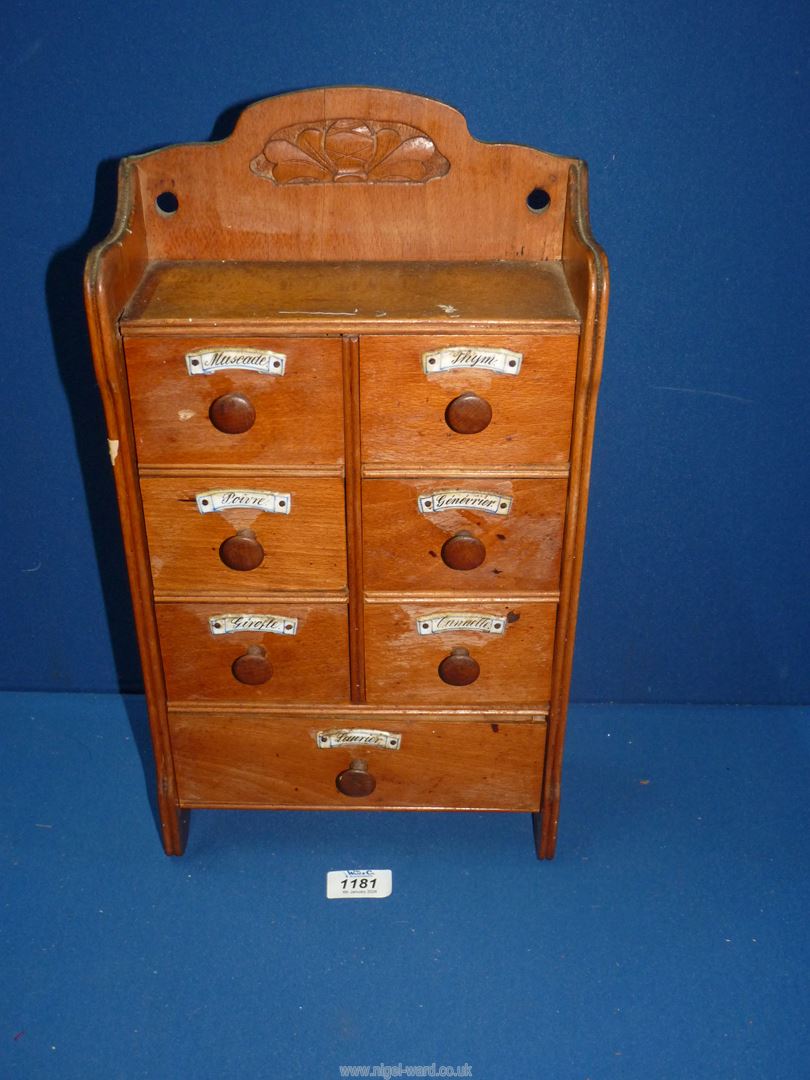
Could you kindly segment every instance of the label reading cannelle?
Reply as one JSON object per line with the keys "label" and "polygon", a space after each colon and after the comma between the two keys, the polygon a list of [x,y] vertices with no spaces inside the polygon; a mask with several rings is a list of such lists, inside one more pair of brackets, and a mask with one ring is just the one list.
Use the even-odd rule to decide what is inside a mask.
{"label": "label reading cannelle", "polygon": [[416,621],[416,630],[421,637],[446,632],[461,631],[500,635],[505,633],[507,621],[505,617],[501,616],[478,613],[466,613],[453,612],[449,613],[436,613],[420,617]]}
{"label": "label reading cannelle", "polygon": [[502,374],[515,375],[519,373],[523,358],[523,354],[502,348],[485,348],[470,346],[456,346],[431,350],[423,353],[422,360],[423,371],[427,374],[439,373],[450,370],[465,369],[480,369]]}
{"label": "label reading cannelle", "polygon": [[286,360],[285,354],[276,353],[272,351],[247,348],[214,348],[186,353],[185,359],[189,375],[210,375],[220,371],[235,370],[246,370],[262,374],[280,376],[284,375]]}
{"label": "label reading cannelle", "polygon": [[237,489],[222,489],[199,493],[195,496],[198,510],[202,514],[234,509],[246,509],[269,513],[289,514],[291,510],[291,493]]}
{"label": "label reading cannelle", "polygon": [[322,749],[364,746],[385,749],[400,750],[402,734],[380,730],[355,728],[349,729],[336,728],[316,732],[316,745]]}
{"label": "label reading cannelle", "polygon": [[210,633],[214,636],[245,632],[267,633],[285,636],[293,636],[297,633],[298,623],[297,618],[267,614],[245,613],[227,613],[208,617]]}
{"label": "label reading cannelle", "polygon": [[470,509],[493,515],[504,516],[509,514],[513,501],[513,497],[491,492],[460,489],[450,489],[426,493],[418,496],[418,509],[422,514],[435,513],[457,509]]}

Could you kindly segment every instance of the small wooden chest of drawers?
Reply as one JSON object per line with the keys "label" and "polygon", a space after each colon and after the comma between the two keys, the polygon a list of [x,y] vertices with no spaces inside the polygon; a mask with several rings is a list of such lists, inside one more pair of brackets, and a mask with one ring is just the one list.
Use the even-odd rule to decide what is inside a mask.
{"label": "small wooden chest of drawers", "polygon": [[358,809],[488,809],[532,812],[538,856],[554,856],[562,756],[583,543],[593,427],[607,306],[607,261],[589,233],[585,164],[522,147],[477,143],[456,111],[435,101],[393,91],[334,87],[271,98],[246,110],[229,140],[176,147],[122,161],[116,225],[87,261],[86,298],[95,365],[105,408],[155,751],[163,842],[168,854],[183,853],[188,809],[195,807]]}

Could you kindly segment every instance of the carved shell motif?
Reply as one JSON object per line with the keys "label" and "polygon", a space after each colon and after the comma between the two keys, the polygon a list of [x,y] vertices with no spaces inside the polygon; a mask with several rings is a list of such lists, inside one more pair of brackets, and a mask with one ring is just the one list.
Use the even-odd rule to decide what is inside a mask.
{"label": "carved shell motif", "polygon": [[424,132],[407,124],[346,118],[302,123],[280,129],[272,135],[261,153],[250,162],[252,172],[277,184],[362,183],[423,183],[446,174],[451,166]]}

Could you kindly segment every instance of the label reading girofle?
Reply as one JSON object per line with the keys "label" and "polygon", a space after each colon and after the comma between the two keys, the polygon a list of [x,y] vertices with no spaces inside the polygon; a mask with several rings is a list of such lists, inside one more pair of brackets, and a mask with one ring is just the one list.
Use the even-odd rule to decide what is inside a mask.
{"label": "label reading girofle", "polygon": [[268,633],[286,636],[294,636],[297,632],[298,622],[297,618],[267,614],[247,613],[227,613],[208,617],[210,633],[214,636],[244,632]]}

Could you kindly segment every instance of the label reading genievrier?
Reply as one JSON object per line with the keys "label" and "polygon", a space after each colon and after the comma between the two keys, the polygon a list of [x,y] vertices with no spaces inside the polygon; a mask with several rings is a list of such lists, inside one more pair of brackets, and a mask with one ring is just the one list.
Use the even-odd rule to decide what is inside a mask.
{"label": "label reading genievrier", "polygon": [[418,509],[423,514],[440,512],[457,509],[470,509],[493,515],[504,516],[509,514],[513,501],[513,497],[491,492],[460,489],[450,489],[426,493],[418,496]]}
{"label": "label reading genievrier", "polygon": [[285,371],[286,355],[267,350],[244,348],[215,348],[186,353],[185,359],[189,375],[210,375],[220,371],[235,370],[245,370],[267,375],[283,376]]}
{"label": "label reading genievrier", "polygon": [[472,346],[456,346],[431,350],[423,353],[422,360],[423,370],[427,375],[451,370],[466,369],[480,369],[502,374],[515,375],[519,374],[524,354],[501,348],[483,348]]}
{"label": "label reading genievrier", "polygon": [[361,746],[395,750],[400,750],[402,735],[382,730],[354,728],[350,729],[340,728],[328,729],[316,732],[316,744],[320,749],[341,748]]}
{"label": "label reading genievrier", "polygon": [[506,618],[502,616],[477,613],[467,613],[452,612],[448,613],[436,613],[420,617],[416,621],[416,628],[419,636],[428,636],[440,633],[459,631],[501,635],[505,633],[507,622]]}
{"label": "label reading genievrier", "polygon": [[210,633],[216,636],[244,632],[267,633],[285,636],[293,636],[297,633],[298,623],[298,618],[267,614],[245,613],[226,613],[209,617],[209,625]]}
{"label": "label reading genievrier", "polygon": [[244,509],[270,513],[289,514],[291,510],[291,493],[237,489],[220,489],[196,494],[197,508],[201,514],[237,509]]}

